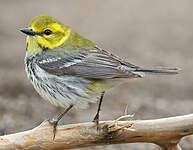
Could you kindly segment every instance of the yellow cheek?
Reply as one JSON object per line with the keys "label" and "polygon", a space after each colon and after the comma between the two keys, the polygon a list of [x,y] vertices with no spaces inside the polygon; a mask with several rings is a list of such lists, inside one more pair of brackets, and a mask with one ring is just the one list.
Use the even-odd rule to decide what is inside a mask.
{"label": "yellow cheek", "polygon": [[51,39],[51,36],[49,41],[47,40],[43,37],[38,36],[37,38],[37,42],[43,47],[45,47],[51,49],[52,49],[61,45],[67,40],[70,34],[70,30],[68,30],[65,32],[65,36],[64,36],[59,40],[56,38]]}

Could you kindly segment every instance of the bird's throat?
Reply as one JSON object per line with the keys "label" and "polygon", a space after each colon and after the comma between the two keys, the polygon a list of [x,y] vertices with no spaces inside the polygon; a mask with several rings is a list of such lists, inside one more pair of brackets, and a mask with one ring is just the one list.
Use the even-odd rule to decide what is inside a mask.
{"label": "bird's throat", "polygon": [[42,49],[38,43],[35,37],[29,36],[27,36],[26,43],[26,51],[30,54],[34,54],[42,52]]}

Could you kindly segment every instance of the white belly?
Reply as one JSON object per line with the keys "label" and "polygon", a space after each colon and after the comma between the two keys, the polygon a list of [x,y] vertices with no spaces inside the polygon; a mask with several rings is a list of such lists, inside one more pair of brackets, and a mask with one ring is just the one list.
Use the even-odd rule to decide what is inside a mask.
{"label": "white belly", "polygon": [[44,99],[49,101],[56,106],[67,107],[70,105],[74,105],[75,108],[86,108],[89,102],[96,102],[100,97],[101,93],[93,94],[89,89],[89,85],[90,85],[92,81],[80,77],[66,76],[60,76],[52,75],[48,73],[43,70],[38,66],[34,63],[33,68],[29,67],[26,66],[26,70],[28,77],[31,81],[33,85],[36,90]]}

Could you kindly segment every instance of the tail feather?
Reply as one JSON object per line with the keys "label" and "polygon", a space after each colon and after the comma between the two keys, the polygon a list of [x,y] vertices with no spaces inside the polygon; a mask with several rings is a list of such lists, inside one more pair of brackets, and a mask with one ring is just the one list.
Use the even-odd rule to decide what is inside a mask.
{"label": "tail feather", "polygon": [[137,69],[132,71],[133,73],[138,74],[142,76],[147,75],[145,74],[159,75],[159,74],[162,75],[168,75],[177,74],[179,73],[179,69],[177,68],[173,68],[161,67],[157,67],[155,68],[137,68]]}

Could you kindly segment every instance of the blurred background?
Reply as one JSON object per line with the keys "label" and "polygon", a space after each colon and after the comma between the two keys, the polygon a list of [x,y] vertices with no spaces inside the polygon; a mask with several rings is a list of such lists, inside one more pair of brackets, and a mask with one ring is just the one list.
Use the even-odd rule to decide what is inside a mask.
{"label": "blurred background", "polygon": [[[44,0],[40,1],[34,0],[29,1],[23,0],[18,1],[2,0],[0,2],[0,135],[8,134],[30,129],[40,124],[43,120],[53,117],[63,110],[54,106],[43,100],[35,91],[31,84],[27,79],[24,69],[25,45],[25,35],[18,30],[27,26],[33,17],[46,14],[54,17],[71,27],[82,35],[98,43],[99,46],[113,53],[134,64],[142,66],[161,66],[178,67],[182,69],[179,75],[171,76],[149,76],[142,79],[134,79],[111,90],[106,93],[102,107],[101,116],[101,120],[110,120],[115,119],[124,114],[126,106],[128,106],[128,113],[131,114],[135,113],[134,119],[153,119],[188,114],[193,112],[193,48],[193,0],[159,0],[142,0],[138,1],[134,0],[121,0],[117,1],[113,0],[71,0],[67,1],[59,0],[55,1],[49,0]],[[91,121],[95,115],[98,104],[93,104],[86,110],[73,110],[64,117],[61,123],[66,124],[81,122]],[[122,150],[126,149],[139,150],[154,150],[159,148],[152,144],[146,144],[139,143],[135,144],[125,144],[84,148],[81,149],[98,149],[113,150],[118,149]],[[193,137],[188,137],[183,139],[180,144],[186,150],[193,150]]]}

